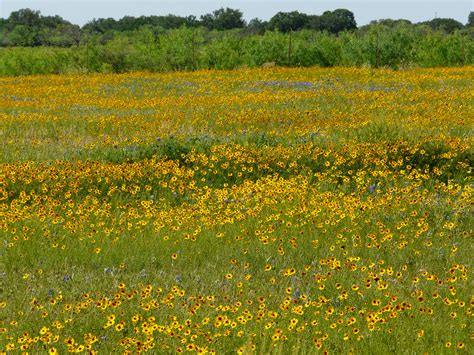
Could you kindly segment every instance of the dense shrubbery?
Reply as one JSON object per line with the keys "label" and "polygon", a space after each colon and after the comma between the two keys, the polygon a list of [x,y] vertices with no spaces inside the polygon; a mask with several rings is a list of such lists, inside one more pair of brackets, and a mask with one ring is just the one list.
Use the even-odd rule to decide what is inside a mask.
{"label": "dense shrubbery", "polygon": [[0,75],[16,75],[60,73],[151,71],[151,72],[202,69],[229,69],[243,67],[257,67],[271,61],[280,66],[360,66],[397,68],[411,66],[420,66],[424,67],[469,65],[473,63],[474,55],[474,38],[459,31],[453,34],[444,34],[421,28],[415,31],[408,25],[402,23],[392,27],[383,24],[373,25],[362,33],[343,32],[338,35],[308,30],[286,34],[275,31],[267,31],[262,35],[253,35],[243,36],[240,30],[211,31],[201,28],[186,28],[156,31],[150,27],[144,27],[137,31],[124,35],[118,35],[103,45],[94,36],[79,46],[68,48],[45,47],[31,48],[5,48],[0,51]]}

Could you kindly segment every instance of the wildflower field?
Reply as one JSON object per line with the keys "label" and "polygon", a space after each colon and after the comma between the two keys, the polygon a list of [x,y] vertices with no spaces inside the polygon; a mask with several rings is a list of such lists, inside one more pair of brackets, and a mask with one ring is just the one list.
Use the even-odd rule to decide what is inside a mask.
{"label": "wildflower field", "polygon": [[472,171],[473,159],[474,67],[393,71],[380,69],[251,69],[158,74],[101,74],[0,78],[0,250],[1,254],[0,351],[8,353],[134,353],[145,351],[152,353],[268,353],[293,354],[318,353],[473,353],[472,309],[474,305],[472,263],[473,190]]}

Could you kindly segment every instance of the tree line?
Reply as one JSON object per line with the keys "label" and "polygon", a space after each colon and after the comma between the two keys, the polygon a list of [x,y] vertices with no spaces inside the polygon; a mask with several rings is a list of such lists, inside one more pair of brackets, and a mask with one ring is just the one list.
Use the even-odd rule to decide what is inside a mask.
{"label": "tree line", "polygon": [[[474,20],[472,12],[466,26],[449,19],[435,19],[427,23],[415,24],[405,20],[379,20],[358,28],[352,14],[346,10],[326,12],[316,18],[296,12],[278,13],[267,22],[253,20],[248,23],[242,20],[242,13],[229,9],[221,9],[200,18],[186,18],[186,23],[176,16],[125,18],[118,20],[94,20],[80,28],[65,21],[58,16],[41,16],[38,12],[22,10],[12,13],[7,20],[3,20],[0,29],[4,43],[0,51],[0,76],[40,74],[85,73],[119,73],[133,71],[148,71],[153,72],[208,69],[228,69],[265,66],[319,66],[326,67],[341,66],[402,68],[415,66],[420,67],[459,66],[474,64]],[[161,24],[144,23],[153,19]],[[11,39],[16,39],[18,45],[12,45]]]}
{"label": "tree line", "polygon": [[59,16],[43,16],[40,12],[26,8],[12,12],[7,19],[0,18],[0,47],[34,47],[41,46],[64,47],[78,46],[93,39],[102,44],[112,41],[115,37],[139,31],[144,28],[150,28],[157,33],[161,31],[184,28],[200,28],[210,31],[238,30],[241,36],[263,35],[268,31],[278,31],[282,33],[310,30],[336,34],[346,31],[366,31],[375,25],[384,25],[390,27],[403,23],[414,28],[422,27],[448,34],[463,30],[471,30],[474,25],[474,12],[469,13],[467,25],[449,18],[438,18],[428,21],[417,23],[412,23],[407,20],[376,20],[367,25],[358,28],[354,15],[351,11],[344,9],[339,9],[332,11],[326,11],[320,15],[311,15],[296,11],[288,12],[278,12],[268,22],[257,18],[251,20],[247,23],[243,18],[243,14],[239,9],[221,8],[198,18],[192,15],[183,17],[170,14],[165,16],[142,16],[138,17],[126,16],[118,20],[111,18],[101,18],[92,20],[81,27],[71,23]]}

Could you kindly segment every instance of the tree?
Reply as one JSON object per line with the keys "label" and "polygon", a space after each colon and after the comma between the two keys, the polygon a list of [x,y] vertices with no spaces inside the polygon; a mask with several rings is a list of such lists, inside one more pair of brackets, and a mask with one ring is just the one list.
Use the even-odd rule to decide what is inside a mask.
{"label": "tree", "polygon": [[188,15],[190,16],[185,17],[186,22],[186,26],[189,27],[197,27],[199,24],[199,22],[196,16],[192,15]]}
{"label": "tree", "polygon": [[325,22],[323,17],[318,15],[310,15],[309,14],[307,23],[305,27],[312,30],[321,31],[327,30],[327,26]]}
{"label": "tree", "polygon": [[293,11],[291,12],[279,12],[271,18],[268,24],[268,29],[273,30],[277,30],[281,32],[286,33],[292,31],[297,31],[303,29],[307,25],[308,21],[308,15],[301,13],[297,11]]}
{"label": "tree", "polygon": [[25,8],[11,13],[8,19],[8,24],[7,45],[12,46],[34,46],[40,44],[36,36],[40,27],[40,12]]}
{"label": "tree", "polygon": [[396,19],[398,20],[390,19],[381,19],[379,20],[374,20],[370,22],[369,26],[372,25],[383,25],[391,28],[394,27],[398,26],[398,25],[403,23],[409,25],[413,24],[411,22],[411,21],[404,19]]}
{"label": "tree", "polygon": [[8,33],[7,38],[6,44],[9,46],[35,46],[35,35],[29,27],[25,25],[20,24],[15,26],[13,30]]}
{"label": "tree", "polygon": [[105,18],[100,18],[98,19],[94,19],[86,24],[82,27],[82,30],[91,33],[96,33],[103,34],[111,30],[115,30],[117,21],[115,19],[111,18],[103,19]]}
{"label": "tree", "polygon": [[372,27],[383,28],[385,27],[391,29],[405,26],[409,28],[413,31],[415,30],[415,26],[411,23],[411,21],[404,19],[381,19],[377,20],[372,20],[369,24],[359,27],[359,31],[357,31],[361,34],[364,34],[369,31],[370,31]]}
{"label": "tree", "polygon": [[136,18],[132,16],[124,16],[124,17],[117,21],[116,25],[114,26],[117,30],[122,31],[131,31],[136,30],[142,26],[145,25],[144,16],[140,17],[141,18]]}
{"label": "tree", "polygon": [[35,27],[39,27],[41,18],[40,11],[30,10],[32,9],[25,8],[11,13],[8,19],[9,24],[13,30],[14,26],[21,25],[31,28]]}
{"label": "tree", "polygon": [[71,23],[65,20],[61,17],[57,15],[53,16],[41,16],[40,19],[39,24],[40,22],[40,27],[45,28],[43,27],[52,28],[57,28],[64,25],[73,26]]}
{"label": "tree", "polygon": [[183,17],[170,14],[169,15],[163,16],[158,17],[158,26],[159,26],[165,29],[174,29],[182,27],[184,25],[188,26],[188,21],[187,19]]}
{"label": "tree", "polygon": [[474,12],[472,11],[471,11],[468,17],[468,20],[467,27],[474,27]]}
{"label": "tree", "polygon": [[12,12],[7,20],[2,20],[2,29],[0,32],[2,36],[2,40],[1,45],[8,46],[38,46],[42,45],[59,46],[71,46],[79,43],[80,37],[80,30],[79,26],[70,23],[59,16],[42,16],[40,12],[26,8]]}
{"label": "tree", "polygon": [[338,33],[342,31],[352,30],[357,29],[357,25],[354,16],[352,12],[346,9],[336,9],[338,10],[324,12],[317,20],[317,26],[314,25],[312,26],[317,28],[314,29],[326,30],[332,33]]}
{"label": "tree", "polygon": [[340,31],[347,30],[352,30],[357,29],[357,24],[355,20],[354,14],[350,11],[346,9],[337,9],[332,12],[332,13],[335,17],[336,18],[339,25]]}
{"label": "tree", "polygon": [[308,16],[307,28],[319,31],[327,31],[333,33],[338,33],[342,31],[345,31],[357,29],[357,25],[355,20],[354,15],[351,11],[344,9],[339,9],[332,11],[325,11],[321,16],[315,15]]}
{"label": "tree", "polygon": [[0,46],[7,46],[8,42],[8,38],[7,37],[8,31],[7,27],[9,24],[8,20],[6,19],[0,18]]}
{"label": "tree", "polygon": [[251,35],[260,35],[264,34],[265,30],[268,25],[268,23],[258,18],[253,18],[255,19],[250,20],[246,28],[246,34]]}
{"label": "tree", "polygon": [[452,33],[463,28],[464,27],[462,23],[451,18],[435,18],[435,19],[428,21],[423,22],[420,24],[423,24],[427,25],[433,29],[434,30],[444,31],[444,32],[448,33]]}
{"label": "tree", "polygon": [[215,29],[218,30],[225,30],[237,28],[242,28],[245,26],[245,22],[242,17],[243,15],[241,11],[236,9],[226,8],[221,8],[217,10],[215,10],[212,14],[208,14],[201,16],[201,24],[211,30]]}

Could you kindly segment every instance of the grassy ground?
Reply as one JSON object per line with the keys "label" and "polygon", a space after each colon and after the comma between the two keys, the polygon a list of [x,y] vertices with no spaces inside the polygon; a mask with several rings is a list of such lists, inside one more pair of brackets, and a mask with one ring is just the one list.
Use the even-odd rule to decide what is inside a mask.
{"label": "grassy ground", "polygon": [[0,78],[0,170],[1,299],[0,350],[8,352],[138,352],[172,353],[186,351],[229,353],[312,353],[318,350],[333,353],[470,353],[472,349],[472,191],[473,67],[462,68],[400,71],[353,69],[278,69],[183,73]]}

